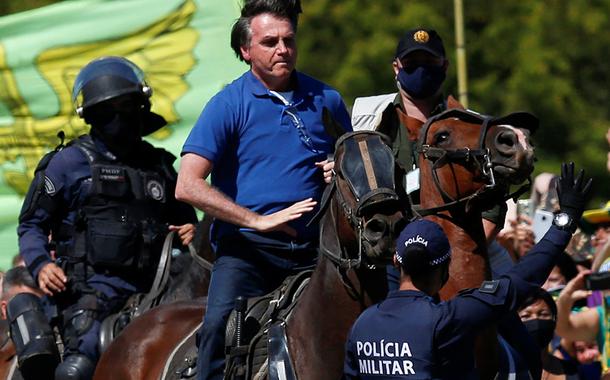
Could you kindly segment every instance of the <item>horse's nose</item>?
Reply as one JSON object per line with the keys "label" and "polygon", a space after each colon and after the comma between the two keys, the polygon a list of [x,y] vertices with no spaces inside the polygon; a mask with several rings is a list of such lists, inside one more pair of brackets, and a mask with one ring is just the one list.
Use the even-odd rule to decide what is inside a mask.
{"label": "horse's nose", "polygon": [[516,151],[518,144],[518,137],[514,131],[510,130],[504,130],[496,135],[494,143],[497,150],[499,154],[506,155],[513,155]]}
{"label": "horse's nose", "polygon": [[387,219],[382,216],[375,215],[365,223],[365,224],[363,233],[366,239],[371,242],[377,242],[389,233],[388,229],[389,225]]}

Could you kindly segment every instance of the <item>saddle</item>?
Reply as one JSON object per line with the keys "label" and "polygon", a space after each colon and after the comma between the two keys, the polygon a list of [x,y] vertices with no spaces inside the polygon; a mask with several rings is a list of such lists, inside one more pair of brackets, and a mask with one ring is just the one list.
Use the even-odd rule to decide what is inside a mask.
{"label": "saddle", "polygon": [[247,300],[247,305],[243,320],[239,321],[239,315],[235,310],[230,314],[226,330],[226,342],[225,346],[226,360],[225,380],[248,379],[278,378],[274,373],[276,369],[273,363],[279,360],[284,361],[284,370],[294,374],[287,351],[286,338],[284,331],[285,324],[310,278],[313,271],[307,270],[287,278],[278,289],[267,295]]}

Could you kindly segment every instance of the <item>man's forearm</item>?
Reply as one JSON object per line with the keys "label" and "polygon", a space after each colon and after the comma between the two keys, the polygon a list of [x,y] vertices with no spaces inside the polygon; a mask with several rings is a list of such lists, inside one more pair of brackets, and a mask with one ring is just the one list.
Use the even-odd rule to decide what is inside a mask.
{"label": "man's forearm", "polygon": [[557,311],[557,324],[556,329],[560,336],[571,335],[569,333],[571,329],[570,322],[570,316],[573,303],[569,295],[561,295],[556,299]]}
{"label": "man's forearm", "polygon": [[244,207],[238,205],[223,193],[210,185],[203,179],[199,179],[191,181],[177,188],[176,197],[179,200],[188,203],[197,208],[214,217],[229,223],[243,227],[252,228],[256,228],[256,223],[260,217],[260,215]]}

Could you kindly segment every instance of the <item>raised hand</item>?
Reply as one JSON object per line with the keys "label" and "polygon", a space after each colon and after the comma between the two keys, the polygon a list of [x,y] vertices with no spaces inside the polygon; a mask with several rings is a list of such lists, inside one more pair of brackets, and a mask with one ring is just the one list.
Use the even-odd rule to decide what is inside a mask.
{"label": "raised hand", "polygon": [[559,297],[561,297],[571,304],[590,295],[592,292],[585,289],[585,277],[592,272],[587,270],[579,273],[576,277],[569,281],[561,292]]}
{"label": "raised hand", "polygon": [[570,216],[575,221],[579,220],[583,212],[590,195],[592,180],[590,177],[586,181],[584,177],[584,172],[581,168],[576,178],[574,178],[574,162],[568,163],[570,164],[562,163],[561,175],[557,183],[557,190],[561,213],[564,212]]}

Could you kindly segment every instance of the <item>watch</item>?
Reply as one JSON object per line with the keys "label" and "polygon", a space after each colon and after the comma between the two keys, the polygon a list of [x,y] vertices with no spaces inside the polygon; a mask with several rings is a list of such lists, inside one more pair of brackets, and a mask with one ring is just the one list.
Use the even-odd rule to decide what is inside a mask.
{"label": "watch", "polygon": [[569,231],[573,233],[576,229],[576,224],[572,218],[566,213],[562,212],[556,214],[553,219],[553,223],[558,229]]}

